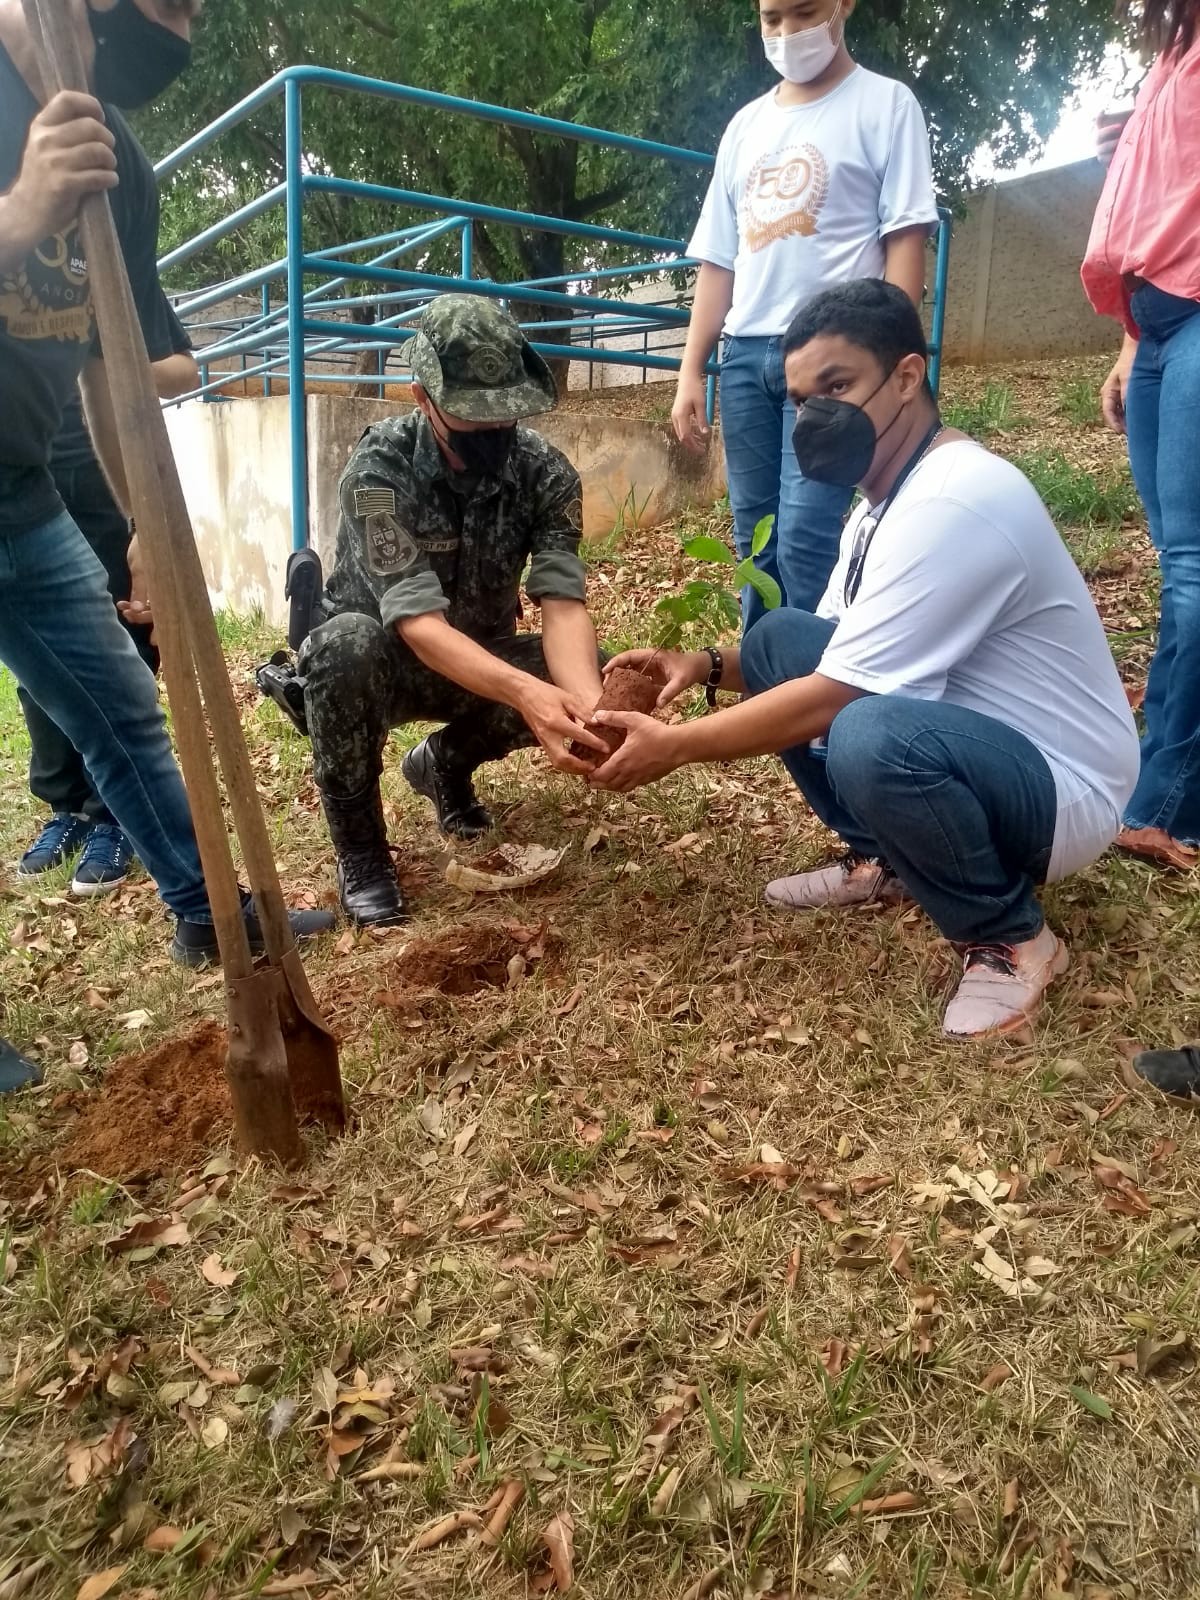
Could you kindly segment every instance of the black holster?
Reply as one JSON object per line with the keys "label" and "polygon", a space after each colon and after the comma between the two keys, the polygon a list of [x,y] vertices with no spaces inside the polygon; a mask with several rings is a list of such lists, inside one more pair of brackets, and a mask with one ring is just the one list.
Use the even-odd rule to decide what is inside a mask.
{"label": "black holster", "polygon": [[[323,589],[323,574],[321,561],[315,549],[306,548],[294,552],[289,558],[286,571],[285,596],[289,603],[288,641],[293,652],[301,649],[319,616]],[[301,734],[308,736],[304,677],[299,674],[291,656],[287,651],[277,651],[268,662],[256,669],[255,678],[261,693],[272,700]]]}

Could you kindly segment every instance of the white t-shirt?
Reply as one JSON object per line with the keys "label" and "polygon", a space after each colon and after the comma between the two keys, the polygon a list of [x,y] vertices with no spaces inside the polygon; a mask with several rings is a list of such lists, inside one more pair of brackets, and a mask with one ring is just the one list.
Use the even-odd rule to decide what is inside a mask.
{"label": "white t-shirt", "polygon": [[1139,772],[1139,747],[1134,722],[1095,604],[1034,487],[1017,468],[972,441],[957,441],[934,448],[902,487],[871,541],[858,594],[848,607],[843,596],[863,505],[852,515],[843,536],[840,557],[817,613],[839,624],[817,670],[824,676],[868,692],[947,702],[981,712],[1021,732],[1042,752],[1054,777],[1059,806],[1048,880],[1056,881],[1090,864],[1112,843]]}
{"label": "white t-shirt", "polygon": [[920,105],[903,84],[859,67],[818,102],[780,107],[774,90],[742,108],[731,121],[720,143],[713,177],[688,254],[735,272],[734,300],[724,331],[729,335],[775,337],[785,332],[798,308],[814,294],[839,282],[884,275],[884,238],[902,228],[937,225],[929,140]]}

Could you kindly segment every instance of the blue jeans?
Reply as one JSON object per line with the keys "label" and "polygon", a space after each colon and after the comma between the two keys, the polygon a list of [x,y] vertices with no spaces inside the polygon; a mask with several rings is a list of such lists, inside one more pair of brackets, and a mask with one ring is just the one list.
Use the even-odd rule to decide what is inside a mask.
{"label": "blue jeans", "polygon": [[[1002,722],[960,706],[882,694],[853,700],[833,721],[823,759],[806,746],[785,751],[781,758],[817,816],[857,854],[886,861],[946,938],[958,944],[1020,944],[1036,936],[1045,921],[1035,893],[1049,866],[1057,814],[1057,789],[1045,759],[1027,738]],[[740,667],[751,696],[815,672],[836,625],[803,612],[787,611],[767,616],[743,642]]]}
{"label": "blue jeans", "polygon": [[1125,398],[1130,462],[1162,570],[1161,629],[1145,696],[1141,774],[1124,819],[1129,828],[1159,827],[1183,844],[1200,844],[1200,374],[1200,304],[1145,286],[1133,295],[1132,312],[1142,336]]}
{"label": "blue jeans", "polygon": [[[854,492],[804,478],[797,464],[791,440],[796,410],[787,397],[781,337],[730,337],[723,344],[720,378],[721,425],[737,552],[742,558],[750,553],[754,529],[765,516],[776,518],[770,542],[757,563],[781,585],[784,605],[814,612],[837,560],[842,530]],[[743,591],[743,632],[747,631],[764,615],[765,607],[754,589]]]}
{"label": "blue jeans", "polygon": [[[18,693],[30,740],[29,787],[34,796],[47,804],[52,812],[70,812],[107,825],[115,820],[98,797],[79,752],[22,686]],[[131,581],[127,556],[129,541],[128,520],[116,503],[98,460],[55,473],[55,483],[73,519],[105,569],[108,590],[114,601],[130,598]],[[150,641],[151,629],[140,626],[130,630],[140,657],[156,672],[159,654]]]}
{"label": "blue jeans", "polygon": [[67,512],[41,526],[0,536],[0,660],[80,752],[100,798],[119,823],[169,908],[182,920],[212,921],[185,790],[171,750],[153,676],[120,620],[108,590],[104,568]]}

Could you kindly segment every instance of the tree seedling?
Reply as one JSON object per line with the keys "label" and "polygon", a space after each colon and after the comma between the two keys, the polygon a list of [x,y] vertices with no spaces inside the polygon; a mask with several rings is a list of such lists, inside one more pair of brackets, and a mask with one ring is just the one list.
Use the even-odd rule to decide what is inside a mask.
{"label": "tree seedling", "polygon": [[[768,546],[775,518],[768,515],[754,529],[750,556],[739,560],[722,541],[708,534],[683,538],[683,552],[693,560],[720,565],[730,573],[732,582],[697,578],[688,583],[680,595],[665,597],[654,609],[659,620],[653,653],[639,670],[619,666],[606,674],[603,693],[596,710],[633,712],[649,715],[656,709],[660,686],[650,675],[649,669],[659,653],[678,648],[686,633],[704,628],[711,636],[738,627],[740,620],[740,588],[750,586],[758,593],[767,609],[778,609],[783,599],[777,582],[757,566],[757,559]],[[624,729],[598,724],[593,730],[601,736],[612,753],[619,749],[626,736]],[[584,761],[596,761],[595,752],[576,741],[570,751]]]}
{"label": "tree seedling", "polygon": [[690,581],[679,595],[664,597],[655,608],[661,623],[658,650],[677,649],[687,633],[704,631],[711,635],[739,627],[741,617],[740,592],[745,587],[753,588],[769,611],[782,605],[782,594],[777,581],[756,564],[769,543],[776,518],[767,515],[754,528],[750,555],[740,560],[722,541],[709,534],[683,538],[683,551],[690,559],[725,568],[730,580],[698,578]]}

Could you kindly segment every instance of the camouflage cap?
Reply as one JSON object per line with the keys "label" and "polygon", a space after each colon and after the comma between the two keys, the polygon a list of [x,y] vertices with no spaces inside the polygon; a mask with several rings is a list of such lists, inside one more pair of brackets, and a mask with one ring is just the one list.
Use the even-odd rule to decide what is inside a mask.
{"label": "camouflage cap", "polygon": [[454,294],[437,297],[426,308],[408,349],[412,372],[437,407],[451,417],[470,421],[502,423],[550,411],[558,400],[551,370],[525,339],[516,321],[493,300],[470,294]]}

